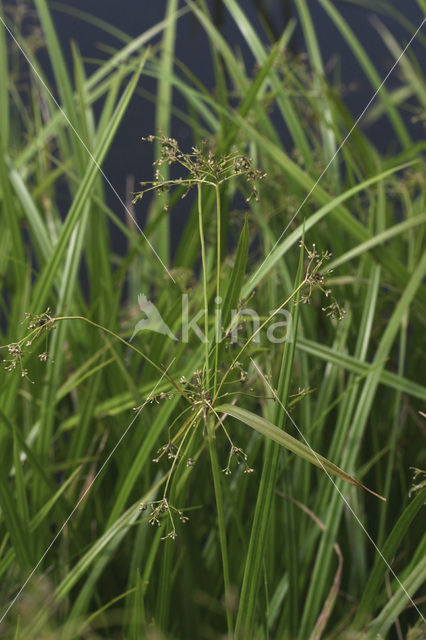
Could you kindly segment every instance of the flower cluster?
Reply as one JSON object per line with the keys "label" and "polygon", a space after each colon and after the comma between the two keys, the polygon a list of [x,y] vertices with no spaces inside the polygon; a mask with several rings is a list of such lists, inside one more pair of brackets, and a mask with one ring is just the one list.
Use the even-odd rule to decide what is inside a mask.
{"label": "flower cluster", "polygon": [[[258,191],[256,182],[263,179],[266,175],[264,172],[254,167],[251,159],[241,154],[235,149],[230,154],[218,155],[213,150],[208,149],[205,141],[199,146],[193,146],[190,152],[186,153],[181,150],[176,139],[170,137],[151,135],[142,139],[151,142],[157,141],[160,146],[160,156],[154,163],[155,169],[154,180],[141,182],[142,190],[134,195],[134,203],[141,199],[146,192],[153,190],[159,195],[163,192],[167,192],[173,187],[182,187],[182,193],[181,198],[185,197],[191,188],[197,184],[205,184],[216,187],[236,176],[244,176],[250,189],[250,194],[247,198],[247,202],[253,197],[258,201]],[[160,173],[163,165],[170,166],[178,163],[186,172],[186,176],[175,179],[167,179]]]}
{"label": "flower cluster", "polygon": [[205,389],[203,381],[203,373],[201,369],[199,369],[193,372],[192,377],[188,380],[184,375],[180,379],[180,383],[185,387],[186,397],[192,404],[192,409],[193,411],[202,406],[209,408],[212,399],[209,390]]}
{"label": "flower cluster", "polygon": [[[186,523],[189,518],[184,515],[183,511],[172,506],[164,496],[161,500],[149,503],[151,507],[151,511],[148,518],[149,523],[153,526],[156,525],[161,527],[161,518],[167,514],[171,524],[171,531],[160,539],[165,540],[169,538],[174,540],[177,536],[177,534],[173,517],[173,513],[176,513],[182,523]],[[148,503],[143,503],[139,507],[140,511],[146,511],[148,507]]]}
{"label": "flower cluster", "polygon": [[233,445],[231,445],[230,453],[229,454],[227,466],[222,470],[226,475],[231,475],[231,467],[230,469],[232,459],[234,458],[237,460],[237,464],[243,464],[245,468],[244,473],[250,474],[254,472],[254,469],[250,467],[247,462],[248,458],[247,454],[240,448]]}
{"label": "flower cluster", "polygon": [[[49,307],[44,313],[40,314],[26,313],[24,323],[25,321],[30,332],[26,336],[19,341],[0,347],[8,350],[9,357],[3,360],[5,370],[9,372],[19,371],[22,376],[32,382],[28,376],[28,371],[23,365],[23,360],[26,355],[30,353],[29,348],[32,344],[42,333],[51,331],[56,328],[55,322],[55,318],[50,315]],[[47,335],[46,338],[46,346],[45,351],[37,355],[41,362],[47,362],[49,358],[47,350]]]}
{"label": "flower cluster", "polygon": [[3,362],[5,365],[5,370],[9,372],[16,370],[18,368],[20,369],[22,377],[27,377],[28,370],[22,367],[22,362],[23,352],[20,343],[12,343],[7,346],[8,352],[10,357],[8,359],[4,359]]}
{"label": "flower cluster", "polygon": [[[305,304],[310,303],[311,296],[314,289],[319,289],[328,299],[332,292],[330,288],[326,288],[326,278],[332,271],[322,269],[324,263],[328,261],[332,255],[328,250],[319,253],[313,243],[312,248],[308,248],[302,239],[299,244],[306,252],[308,262],[305,273],[305,281],[308,288],[303,293],[301,297],[301,302]],[[328,317],[334,318],[342,320],[346,312],[339,304],[335,298],[332,298],[332,302],[327,306],[322,308]]]}
{"label": "flower cluster", "polygon": [[157,457],[153,459],[153,463],[158,463],[163,456],[167,454],[167,459],[172,460],[176,459],[177,458],[176,449],[173,443],[169,442],[158,449],[157,453]]}

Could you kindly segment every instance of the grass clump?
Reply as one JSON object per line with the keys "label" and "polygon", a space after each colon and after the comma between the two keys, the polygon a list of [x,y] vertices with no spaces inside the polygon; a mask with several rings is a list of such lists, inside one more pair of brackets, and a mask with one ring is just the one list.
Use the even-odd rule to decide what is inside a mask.
{"label": "grass clump", "polygon": [[[327,77],[308,5],[300,0],[295,4],[307,51],[302,57],[289,53],[295,23],[291,20],[277,43],[265,44],[237,1],[224,1],[256,63],[253,75],[217,29],[204,3],[168,3],[165,20],[134,40],[113,29],[119,44],[89,71],[75,46],[72,73],[67,70],[47,2],[37,0],[37,44],[17,20],[11,48],[7,29],[1,29],[0,103],[6,116],[1,123],[0,185],[1,199],[0,275],[2,283],[0,426],[0,630],[5,638],[343,638],[421,638],[424,631],[425,536],[420,521],[425,498],[423,440],[426,387],[420,375],[424,358],[425,201],[423,119],[425,88],[413,53],[404,57],[398,88],[381,88],[378,72],[338,8],[325,0],[320,3],[360,62],[377,95],[365,119],[347,136],[355,121],[344,104],[342,84]],[[140,183],[124,221],[110,205],[100,171],[132,99],[154,100],[158,134],[145,136],[154,150],[154,177]],[[217,87],[213,94],[169,53],[186,11],[196,18],[210,45]],[[376,147],[369,132],[384,117],[397,147],[384,152]],[[36,54],[42,45],[53,67],[59,103],[52,99]],[[191,126],[193,146],[185,152],[172,134],[172,114]],[[380,22],[376,30],[395,60],[401,49]],[[171,229],[183,210],[178,247],[170,247]],[[19,42],[33,66],[31,77],[21,69]],[[186,115],[172,104],[173,88],[187,101]],[[158,79],[158,99],[145,92],[146,77]],[[119,231],[127,243],[125,253],[116,250],[112,237]],[[94,17],[83,16],[103,29],[112,30]],[[158,33],[161,44],[143,48]]]}

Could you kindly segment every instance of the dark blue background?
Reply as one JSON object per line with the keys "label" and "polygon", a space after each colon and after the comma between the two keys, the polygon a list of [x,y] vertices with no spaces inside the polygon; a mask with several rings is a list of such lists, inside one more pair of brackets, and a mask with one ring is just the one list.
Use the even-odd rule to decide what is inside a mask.
{"label": "dark blue background", "polygon": [[[104,165],[104,170],[122,197],[126,197],[126,176],[133,175],[136,181],[151,179],[152,174],[152,146],[141,141],[141,137],[155,131],[154,105],[149,101],[136,96],[131,104]],[[346,94],[345,102],[355,117],[360,113],[372,95],[372,88],[342,37],[316,0],[309,0],[309,6],[321,48],[325,65],[336,54],[340,59],[343,78],[346,84],[356,81],[357,91]],[[137,36],[163,19],[167,4],[166,0],[72,0],[63,4],[86,11],[112,24],[132,36]],[[205,33],[193,15],[187,14],[179,20],[175,53],[208,88],[213,87],[213,75],[209,47]],[[67,59],[71,66],[70,41],[75,40],[83,56],[90,58],[105,58],[106,54],[98,48],[100,42],[116,47],[121,46],[116,39],[94,27],[59,10],[57,2],[49,2]],[[373,60],[378,72],[384,77],[394,61],[369,20],[373,10],[343,2],[333,2],[350,25]],[[235,23],[219,0],[208,3],[223,35],[232,46],[241,48],[249,74],[253,71],[254,62]],[[241,0],[241,5],[261,36],[268,41],[258,18],[257,7],[262,6],[268,11],[277,32],[281,33],[285,25],[286,2],[282,0]],[[417,27],[423,17],[416,0],[387,0],[389,4],[400,10]],[[384,149],[392,142],[392,133],[384,117],[369,133],[377,145]],[[405,44],[409,37],[408,32],[394,20],[384,14],[378,14],[401,44]],[[173,134],[186,148],[191,144],[189,128],[174,119]],[[302,32],[298,26],[292,45],[301,52],[304,48]],[[155,81],[143,77],[140,85],[155,94]],[[111,192],[107,197],[111,207],[118,213],[121,206]],[[174,102],[185,110],[185,103],[175,91]],[[420,58],[425,49],[418,43],[412,45]],[[297,18],[297,12],[290,1],[287,10]],[[397,80],[398,69],[387,85],[391,87]],[[139,205],[137,217],[145,217]],[[421,126],[414,129],[421,133]]]}

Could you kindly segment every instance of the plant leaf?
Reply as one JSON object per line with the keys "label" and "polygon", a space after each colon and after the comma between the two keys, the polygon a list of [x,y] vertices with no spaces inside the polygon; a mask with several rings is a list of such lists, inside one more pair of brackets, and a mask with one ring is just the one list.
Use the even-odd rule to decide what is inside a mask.
{"label": "plant leaf", "polygon": [[225,413],[234,417],[284,447],[291,451],[298,456],[306,460],[330,474],[342,479],[351,484],[364,489],[384,501],[384,498],[361,483],[330,461],[305,444],[301,442],[266,419],[247,410],[230,404],[225,404],[215,408],[218,413]]}

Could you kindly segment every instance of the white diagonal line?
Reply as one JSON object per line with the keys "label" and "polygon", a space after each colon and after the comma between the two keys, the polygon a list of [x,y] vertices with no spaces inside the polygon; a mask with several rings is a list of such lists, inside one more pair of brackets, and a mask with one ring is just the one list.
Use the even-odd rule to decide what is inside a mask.
{"label": "white diagonal line", "polygon": [[0,14],[0,20],[3,25],[21,52],[32,70],[59,110],[62,114],[80,143],[83,147],[114,194],[137,228],[168,275],[174,283],[176,282],[172,275],[136,220],[129,208],[125,203],[102,168],[96,160],[88,147],[54,96],[52,92],[37,70],[34,66],[24,50]]}
{"label": "white diagonal line", "polygon": [[256,369],[264,381],[271,391],[273,395],[283,409],[289,419],[316,459],[318,463],[325,473],[354,517],[373,546],[384,562],[402,590],[405,594],[424,622],[426,623],[426,620],[388,562],[361,521],[357,514],[352,508],[350,504],[341,491],[331,475],[327,470],[319,457],[312,448],[304,435],[293,419],[260,369],[252,358],[250,358]]}
{"label": "white diagonal line", "polygon": [[168,370],[176,358],[173,359],[163,373],[153,388],[148,397],[138,410],[133,418],[101,466],[91,482],[83,492],[71,512],[62,525],[44,552],[7,608],[0,618],[0,625],[10,610],[21,595],[23,591],[36,572],[44,559],[47,555],[78,508],[103,470],[106,466],[136,420],[139,416],[142,410],[151,399],[156,389],[166,374]]}
{"label": "white diagonal line", "polygon": [[404,48],[391,68],[386,75],[381,83],[372,96],[335,152],[308,193],[305,197],[273,246],[254,274],[250,278],[249,282],[253,281],[268,258],[273,252],[290,226],[297,216],[302,208],[309,198],[343,147],[378,94],[390,76],[426,21],[426,16],[420,24]]}

